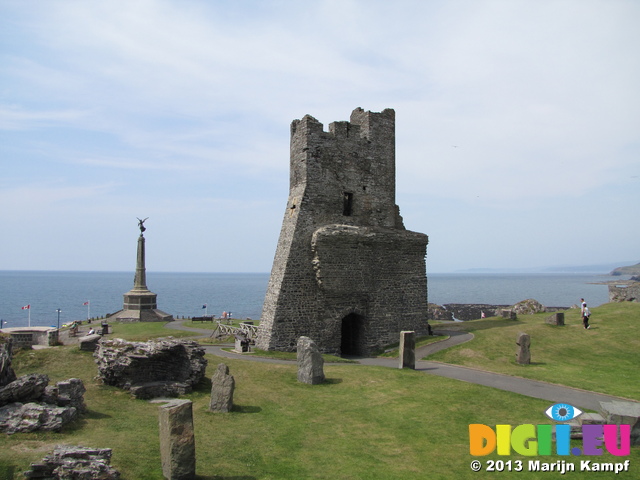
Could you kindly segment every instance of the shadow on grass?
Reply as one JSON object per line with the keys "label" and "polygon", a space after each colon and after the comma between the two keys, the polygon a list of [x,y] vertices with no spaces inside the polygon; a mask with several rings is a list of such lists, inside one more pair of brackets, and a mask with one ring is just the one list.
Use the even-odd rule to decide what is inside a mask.
{"label": "shadow on grass", "polygon": [[112,418],[112,416],[107,414],[102,413],[94,410],[87,410],[83,415],[84,418],[91,419],[101,419]]}
{"label": "shadow on grass", "polygon": [[17,469],[17,467],[13,465],[6,465],[0,464],[0,478],[10,479],[14,479]]}
{"label": "shadow on grass", "polygon": [[201,475],[196,475],[195,478],[197,480],[257,480],[257,477],[251,476],[229,476],[207,475],[203,476]]}
{"label": "shadow on grass", "polygon": [[343,380],[339,378],[325,378],[323,384],[334,385],[338,384],[343,383]]}
{"label": "shadow on grass", "polygon": [[245,406],[234,404],[232,408],[232,412],[241,413],[245,413],[249,414],[260,413],[262,410],[262,408],[257,406]]}
{"label": "shadow on grass", "polygon": [[[64,431],[68,433],[78,431],[80,431],[86,427],[89,419],[97,420],[101,420],[113,418],[111,415],[106,414],[92,410],[88,410],[80,414],[76,419],[69,423],[63,426]],[[6,478],[12,478],[11,476]]]}
{"label": "shadow on grass", "polygon": [[212,387],[212,384],[211,379],[206,376],[204,376],[199,383],[193,386],[193,392],[210,392]]}

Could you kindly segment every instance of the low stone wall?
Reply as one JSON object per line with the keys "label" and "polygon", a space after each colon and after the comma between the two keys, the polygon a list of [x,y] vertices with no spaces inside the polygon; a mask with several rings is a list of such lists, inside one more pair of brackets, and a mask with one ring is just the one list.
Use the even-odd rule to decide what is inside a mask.
{"label": "low stone wall", "polygon": [[48,346],[55,346],[58,341],[58,331],[56,328],[48,327],[18,327],[14,328],[7,328],[3,329],[3,332],[9,334],[13,339],[13,348],[30,347],[35,345]]}
{"label": "low stone wall", "polygon": [[510,305],[473,304],[444,304],[443,307],[446,311],[452,314],[452,320],[462,320],[464,321],[478,319],[482,318],[482,313],[486,317],[501,316],[501,310],[510,308]]}
{"label": "low stone wall", "polygon": [[570,307],[549,307],[538,305],[536,309],[532,309],[526,311],[517,307],[531,300],[527,300],[514,305],[476,304],[445,304],[441,306],[433,304],[429,304],[429,320],[459,320],[464,321],[480,319],[484,313],[484,317],[502,316],[502,310],[511,309],[515,309],[517,313],[524,314],[541,312],[547,312],[551,313],[561,311],[568,310]]}

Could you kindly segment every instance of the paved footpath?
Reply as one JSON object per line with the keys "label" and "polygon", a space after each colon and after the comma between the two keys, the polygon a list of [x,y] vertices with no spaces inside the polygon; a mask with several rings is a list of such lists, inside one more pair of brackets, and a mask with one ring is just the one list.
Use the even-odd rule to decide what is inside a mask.
{"label": "paved footpath", "polygon": [[[547,400],[553,403],[566,403],[585,409],[600,411],[599,401],[630,401],[627,399],[539,381],[490,372],[472,368],[431,361],[420,360],[416,362],[416,371],[518,393],[527,396]],[[448,331],[437,331],[433,333],[444,335],[450,335],[449,339],[434,343],[416,349],[416,358],[423,358],[433,353],[471,340],[474,336],[468,332]],[[204,346],[206,352],[217,356],[266,363],[289,364],[296,363],[291,361],[270,359],[244,354],[237,354],[223,350],[221,346]],[[359,358],[354,358],[361,365],[378,366],[399,368],[399,360],[395,358]],[[182,321],[175,321],[166,325],[166,327],[187,331],[191,331],[202,336],[211,336],[212,330],[183,327]]]}

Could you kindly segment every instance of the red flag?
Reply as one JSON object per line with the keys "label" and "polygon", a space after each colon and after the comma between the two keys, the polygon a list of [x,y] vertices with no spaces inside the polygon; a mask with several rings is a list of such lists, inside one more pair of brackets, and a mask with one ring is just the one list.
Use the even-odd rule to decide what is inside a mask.
{"label": "red flag", "polygon": [[24,309],[29,310],[30,308],[30,304],[25,306],[24,307],[23,305],[22,310],[26,310]]}
{"label": "red flag", "polygon": [[85,306],[89,305],[89,301],[85,302],[82,304]]}

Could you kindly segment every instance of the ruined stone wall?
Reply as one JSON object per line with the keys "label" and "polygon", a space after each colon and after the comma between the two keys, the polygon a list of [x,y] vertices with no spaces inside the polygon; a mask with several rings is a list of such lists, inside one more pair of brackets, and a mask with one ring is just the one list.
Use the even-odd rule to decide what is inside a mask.
{"label": "ruined stone wall", "polygon": [[190,340],[166,339],[151,340],[147,342],[129,342],[118,338],[99,342],[98,347],[94,353],[94,357],[98,367],[98,375],[105,384],[127,389],[137,386],[155,382],[183,382],[190,386],[194,386],[201,381],[205,373],[207,361],[204,357],[205,351],[197,342]]}
{"label": "ruined stone wall", "polygon": [[626,302],[624,301],[639,302],[640,300],[640,282],[630,282],[626,285],[609,285],[609,302]]}
{"label": "ruined stone wall", "polygon": [[[378,347],[396,341],[400,330],[416,330],[419,334],[427,331],[427,290],[425,262],[427,235],[405,230],[395,199],[395,112],[389,109],[376,113],[355,109],[349,122],[333,122],[326,133],[320,122],[308,115],[291,124],[290,192],[263,309],[257,347],[263,349],[294,350],[299,336],[311,337],[323,352],[345,353],[344,335],[354,336],[355,353],[366,354]],[[345,316],[355,321],[353,327],[344,326]]]}

